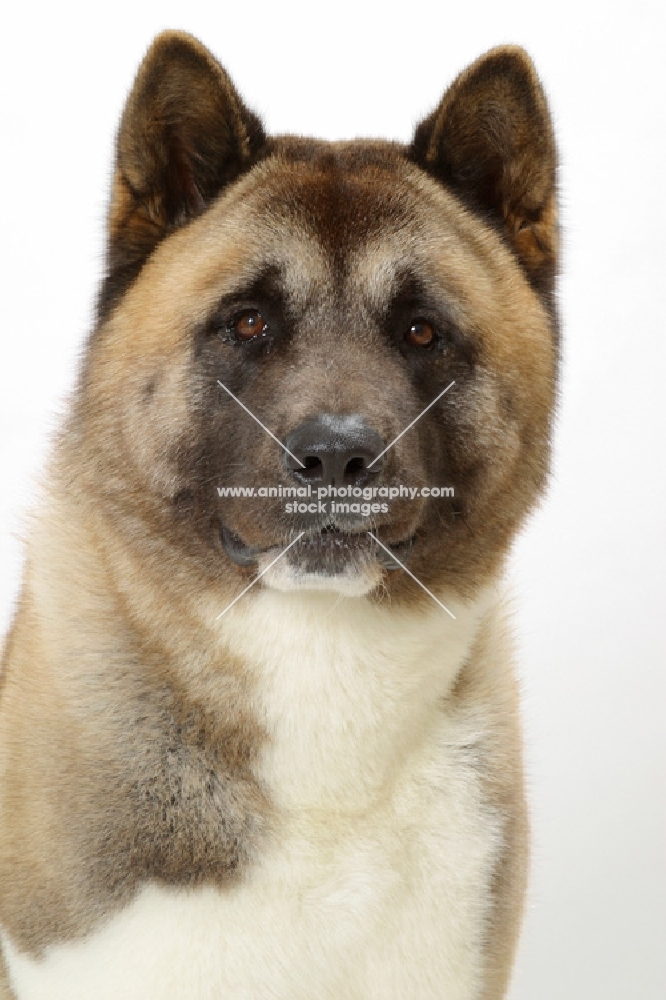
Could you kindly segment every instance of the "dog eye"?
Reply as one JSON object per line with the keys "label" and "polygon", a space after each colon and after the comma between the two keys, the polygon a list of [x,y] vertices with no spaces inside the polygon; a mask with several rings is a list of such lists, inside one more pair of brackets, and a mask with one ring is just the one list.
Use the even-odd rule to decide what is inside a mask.
{"label": "dog eye", "polygon": [[265,334],[268,329],[268,325],[258,310],[251,309],[243,312],[235,318],[232,324],[232,331],[237,340],[242,341],[248,341],[261,336]]}
{"label": "dog eye", "polygon": [[421,319],[413,321],[405,336],[406,340],[411,346],[425,348],[431,347],[436,338],[435,332],[432,325],[426,321]]}

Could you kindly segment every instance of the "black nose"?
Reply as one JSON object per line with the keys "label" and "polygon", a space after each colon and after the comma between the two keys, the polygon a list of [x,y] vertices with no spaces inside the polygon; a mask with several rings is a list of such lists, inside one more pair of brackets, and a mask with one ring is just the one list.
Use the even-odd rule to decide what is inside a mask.
{"label": "black nose", "polygon": [[384,439],[359,415],[339,415],[323,413],[307,420],[291,431],[283,442],[291,454],[284,452],[285,463],[292,476],[303,484],[341,487],[362,485],[380,470],[384,458],[378,458],[385,448]]}

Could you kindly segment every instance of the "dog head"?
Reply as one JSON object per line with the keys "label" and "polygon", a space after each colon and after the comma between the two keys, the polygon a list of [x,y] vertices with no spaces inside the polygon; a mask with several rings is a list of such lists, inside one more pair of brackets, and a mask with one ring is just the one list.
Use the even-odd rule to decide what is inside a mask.
{"label": "dog head", "polygon": [[542,489],[547,471],[558,350],[553,290],[557,259],[555,148],[546,101],[531,63],[522,49],[502,48],[488,53],[457,78],[433,113],[417,127],[412,145],[370,141],[328,143],[291,137],[268,137],[213,56],[191,37],[169,32],[155,40],[139,72],[121,121],[109,217],[108,270],[99,301],[100,321],[89,346],[78,408],[83,441],[105,442],[89,459],[104,468],[105,501],[174,547],[212,579],[237,592],[260,570],[265,585],[283,589],[323,587],[351,595],[375,593],[415,599],[420,591],[402,564],[428,588],[470,593],[497,572],[512,537]]}

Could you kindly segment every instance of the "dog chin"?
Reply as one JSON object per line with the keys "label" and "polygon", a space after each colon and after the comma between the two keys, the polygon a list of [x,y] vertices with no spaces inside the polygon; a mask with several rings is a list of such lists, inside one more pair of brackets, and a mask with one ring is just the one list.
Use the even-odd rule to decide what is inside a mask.
{"label": "dog chin", "polygon": [[[302,590],[334,592],[347,597],[361,597],[369,593],[377,587],[381,580],[383,571],[379,563],[374,559],[359,561],[353,560],[337,571],[313,570],[284,557],[262,575],[262,583],[272,589],[284,592],[290,592]],[[272,553],[264,553],[258,561],[258,567],[261,574],[275,557]]]}

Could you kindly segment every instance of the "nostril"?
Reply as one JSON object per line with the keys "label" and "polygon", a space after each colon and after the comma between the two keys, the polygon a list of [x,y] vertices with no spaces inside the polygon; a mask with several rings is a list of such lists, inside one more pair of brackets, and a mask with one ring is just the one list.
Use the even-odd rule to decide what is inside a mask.
{"label": "nostril", "polygon": [[366,468],[366,462],[364,456],[355,456],[350,459],[347,462],[344,469],[344,480],[347,482],[351,481],[353,484]]}
{"label": "nostril", "polygon": [[307,480],[314,481],[322,478],[323,474],[323,464],[320,458],[316,456],[305,456],[302,460],[304,467],[297,470],[300,477]]}

